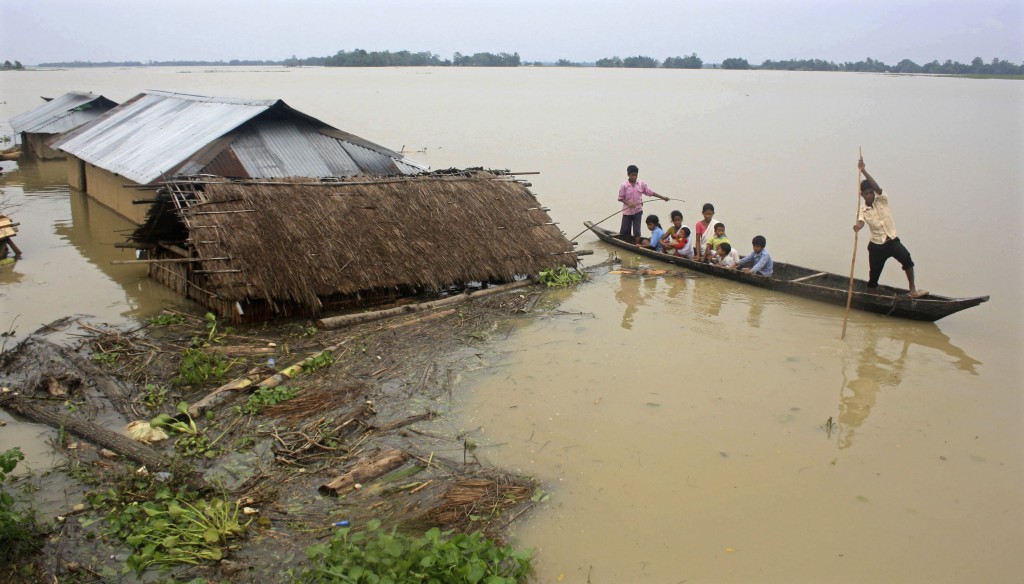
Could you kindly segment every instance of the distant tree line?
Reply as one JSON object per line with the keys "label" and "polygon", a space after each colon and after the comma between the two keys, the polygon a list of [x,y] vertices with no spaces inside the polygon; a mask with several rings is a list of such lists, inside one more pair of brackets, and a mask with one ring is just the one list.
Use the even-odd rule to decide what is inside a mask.
{"label": "distant tree line", "polygon": [[456,52],[450,60],[442,58],[438,55],[428,52],[413,53],[408,51],[374,51],[370,52],[360,49],[349,52],[342,50],[329,57],[316,57],[300,59],[294,56],[280,63],[286,66],[366,67],[453,66],[502,67],[519,67],[522,63],[518,53],[478,53],[466,55]]}
{"label": "distant tree line", "polygon": [[[392,51],[368,51],[357,49],[353,51],[340,50],[333,56],[300,58],[293,56],[281,61],[259,60],[203,61],[178,61],[66,62],[40,63],[40,67],[126,67],[151,66],[262,66],[269,65],[347,67],[396,67],[441,66],[492,67],[545,66],[540,62],[522,62],[518,53],[477,53],[466,55],[456,52],[450,60],[429,52]],[[1024,75],[1024,64],[1018,65],[995,57],[987,63],[977,56],[969,65],[949,60],[940,64],[937,60],[921,65],[905,58],[893,67],[868,57],[865,61],[837,63],[818,59],[765,60],[761,65],[752,65],[746,59],[734,57],[710,66],[736,70],[842,71],[968,75]],[[704,61],[694,53],[684,57],[669,57],[661,61],[648,56],[608,57],[597,60],[594,65],[607,68],[643,68],[700,69],[705,67]],[[586,64],[560,58],[553,66],[566,67],[578,67]],[[1,69],[23,69],[22,63],[6,61]]]}
{"label": "distant tree line", "polygon": [[259,66],[282,65],[282,61],[260,60],[240,60],[234,59],[229,61],[210,61],[188,60],[164,61],[113,61],[93,62],[81,61],[40,63],[38,67],[64,68],[113,67],[171,66]]}
{"label": "distant tree line", "polygon": [[[940,64],[937,60],[924,65],[919,65],[908,59],[904,59],[894,66],[890,66],[880,61],[868,57],[865,61],[838,63],[818,59],[802,60],[797,59],[780,61],[766,60],[760,66],[752,65],[744,58],[726,58],[718,66],[723,69],[744,70],[752,69],[775,70],[875,72],[974,75],[1024,75],[1024,64],[1018,65],[994,57],[990,63],[985,63],[980,57],[976,57],[969,65],[949,60]],[[703,61],[694,54],[688,57],[670,57],[660,63],[651,57],[639,56],[622,59],[616,56],[597,60],[596,66],[601,67],[683,68],[698,69],[703,67]]]}
{"label": "distant tree line", "polygon": [[921,66],[909,59],[904,59],[894,66],[889,66],[879,61],[869,58],[864,61],[853,63],[848,62],[839,64],[830,61],[810,60],[766,61],[758,68],[763,69],[788,70],[823,71],[891,72],[896,73],[959,74],[998,75],[1024,75],[1024,64],[1018,65],[994,57],[990,63],[985,63],[980,57],[976,57],[970,65],[948,60],[941,64],[936,60]]}
{"label": "distant tree line", "polygon": [[0,70],[23,70],[24,66],[19,62],[21,61],[16,60],[12,63],[10,60],[5,60]]}

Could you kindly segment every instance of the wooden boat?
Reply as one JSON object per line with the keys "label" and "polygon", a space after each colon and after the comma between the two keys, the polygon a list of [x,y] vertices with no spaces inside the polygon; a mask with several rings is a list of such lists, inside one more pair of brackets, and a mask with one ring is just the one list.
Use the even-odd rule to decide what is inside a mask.
{"label": "wooden boat", "polygon": [[[588,221],[583,224],[596,234],[602,241],[640,255],[703,273],[732,280],[775,291],[788,293],[845,307],[849,288],[849,277],[777,261],[773,261],[774,271],[773,276],[765,277],[728,269],[647,249],[622,241],[616,233],[595,225]],[[880,285],[874,293],[867,293],[866,281],[855,279],[851,304],[852,308],[884,315],[932,322],[954,313],[976,306],[989,300],[989,296],[962,298],[951,298],[931,293],[921,298],[908,297],[908,290]]]}

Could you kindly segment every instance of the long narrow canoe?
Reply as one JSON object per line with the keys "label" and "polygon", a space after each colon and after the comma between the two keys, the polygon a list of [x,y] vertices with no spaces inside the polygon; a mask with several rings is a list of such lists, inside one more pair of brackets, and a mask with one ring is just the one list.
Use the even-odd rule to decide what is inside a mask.
{"label": "long narrow canoe", "polygon": [[[845,307],[849,288],[849,277],[777,261],[773,262],[774,274],[769,278],[674,256],[627,243],[618,238],[618,234],[595,225],[588,221],[583,224],[596,234],[600,240],[633,253],[703,273],[732,280],[775,291],[792,294]],[[931,293],[921,298],[908,297],[908,290],[880,285],[874,293],[868,293],[865,280],[855,279],[851,308],[891,316],[932,322],[954,313],[976,306],[989,300],[989,296],[962,298],[951,298]]]}

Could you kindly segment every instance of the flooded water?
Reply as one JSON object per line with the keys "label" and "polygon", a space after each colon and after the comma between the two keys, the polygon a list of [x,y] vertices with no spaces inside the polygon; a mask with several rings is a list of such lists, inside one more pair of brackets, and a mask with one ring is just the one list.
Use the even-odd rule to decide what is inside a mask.
{"label": "flooded water", "polygon": [[[919,287],[950,296],[992,295],[990,302],[932,324],[851,313],[846,340],[839,340],[843,309],[676,270],[658,277],[612,274],[602,265],[587,285],[546,295],[559,313],[523,324],[497,346],[498,358],[465,382],[457,423],[477,438],[479,458],[538,478],[550,496],[516,531],[517,544],[537,548],[537,582],[942,582],[1015,580],[1024,568],[1024,487],[1023,310],[1016,296],[1024,285],[1022,223],[1024,212],[1024,82],[822,73],[560,69],[385,69],[381,70],[164,68],[0,73],[0,119],[36,107],[39,96],[87,89],[120,102],[145,89],[255,98],[275,98],[340,128],[410,154],[435,168],[482,166],[534,172],[533,188],[569,237],[618,209],[615,196],[627,164],[634,163],[655,190],[678,201],[646,205],[665,220],[678,207],[692,227],[703,202],[713,202],[742,253],[753,235],[764,234],[775,259],[841,273],[849,272],[857,197],[856,153],[861,146],[870,172],[890,194],[897,226],[916,263]],[[89,314],[108,322],[134,321],[178,300],[147,281],[141,268],[108,264],[131,254],[112,245],[128,225],[80,194],[68,194],[59,164],[18,166],[6,161],[0,187],[20,207],[22,262],[0,270],[0,326],[16,323],[16,339],[63,314]],[[595,266],[617,255],[628,268],[648,265],[584,235],[578,238]],[[32,440],[39,429],[10,425],[0,431],[0,449]],[[897,264],[889,262],[882,283],[905,285]],[[856,271],[866,275],[865,237],[861,237]]]}

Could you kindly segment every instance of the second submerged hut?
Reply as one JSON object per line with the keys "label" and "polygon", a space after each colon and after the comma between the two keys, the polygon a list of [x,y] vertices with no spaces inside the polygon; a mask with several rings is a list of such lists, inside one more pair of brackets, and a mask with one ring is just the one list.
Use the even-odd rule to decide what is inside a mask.
{"label": "second submerged hut", "polygon": [[38,107],[15,117],[9,120],[17,141],[21,143],[23,156],[43,160],[62,159],[66,157],[65,153],[50,147],[47,143],[58,135],[71,131],[96,119],[118,104],[101,95],[82,92],[69,92],[54,99],[48,99]]}
{"label": "second submerged hut", "polygon": [[577,258],[572,246],[525,183],[504,172],[476,170],[442,171],[409,177],[356,177],[326,181],[307,179],[234,181],[215,177],[180,177],[166,183],[146,222],[133,236],[136,245],[149,250],[151,276],[233,322],[266,320],[278,316],[319,316],[328,310],[380,304],[405,296],[465,286],[472,282],[505,282],[560,266],[576,266]]}

